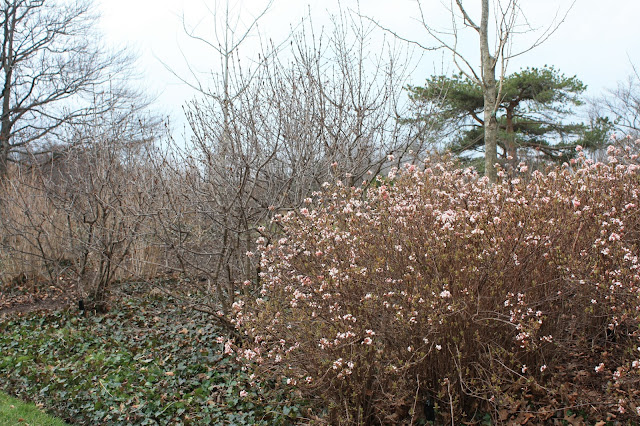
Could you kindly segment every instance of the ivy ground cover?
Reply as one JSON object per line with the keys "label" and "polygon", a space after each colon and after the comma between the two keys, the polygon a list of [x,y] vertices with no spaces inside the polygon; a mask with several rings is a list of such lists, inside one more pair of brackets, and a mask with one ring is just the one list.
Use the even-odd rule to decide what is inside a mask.
{"label": "ivy ground cover", "polygon": [[180,308],[163,296],[143,297],[139,295],[128,295],[105,316],[79,316],[76,309],[48,313],[38,312],[0,319],[0,388],[11,395],[41,404],[50,412],[73,424],[283,424],[294,422],[300,410],[288,402],[287,396],[277,389],[277,381],[268,389],[248,386],[248,373],[231,357],[224,354],[219,330],[208,321],[206,315]]}

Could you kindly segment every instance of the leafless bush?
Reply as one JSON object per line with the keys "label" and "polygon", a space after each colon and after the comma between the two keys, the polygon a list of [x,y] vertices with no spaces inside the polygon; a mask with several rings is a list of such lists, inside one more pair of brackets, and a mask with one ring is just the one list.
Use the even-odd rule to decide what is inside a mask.
{"label": "leafless bush", "polygon": [[157,174],[163,176],[166,205],[155,217],[157,236],[175,256],[172,266],[192,281],[201,281],[214,297],[199,307],[215,314],[223,321],[239,292],[249,290],[259,279],[259,267],[251,257],[256,238],[262,238],[273,214],[297,208],[325,181],[345,178],[349,185],[369,182],[393,162],[407,161],[421,154],[419,144],[425,130],[403,125],[399,119],[403,114],[401,98],[407,70],[406,52],[385,42],[374,47],[368,44],[374,26],[345,13],[334,18],[334,32],[318,35],[310,24],[292,36],[290,51],[272,45],[251,68],[243,68],[238,60],[237,45],[215,48],[222,59],[223,68],[214,90],[202,90],[202,95],[187,105],[186,110],[193,137],[185,148],[175,144],[172,151],[156,161]]}
{"label": "leafless bush", "polygon": [[[2,247],[3,255],[11,260],[13,273],[30,271],[34,274],[44,274],[52,282],[65,278],[76,281],[82,297],[87,297],[98,311],[105,309],[109,287],[116,279],[126,277],[134,270],[139,274],[149,273],[148,265],[154,265],[158,261],[144,258],[155,255],[152,250],[142,249],[151,240],[143,240],[145,229],[143,225],[154,208],[157,197],[153,169],[147,166],[141,153],[142,146],[150,141],[144,138],[136,139],[133,132],[122,123],[109,129],[100,123],[82,128],[76,127],[70,138],[81,136],[90,139],[92,143],[72,143],[70,148],[55,150],[47,162],[42,158],[33,159],[29,167],[16,168],[16,173],[5,181],[1,198],[3,236]],[[137,249],[137,258],[132,257]]]}
{"label": "leafless bush", "polygon": [[0,279],[4,281],[20,274],[31,276],[44,275],[51,280],[57,280],[60,275],[65,273],[69,265],[64,250],[62,250],[64,237],[61,232],[61,227],[64,222],[64,216],[54,209],[40,183],[40,179],[35,171],[26,171],[15,167],[11,171],[12,179],[6,179],[2,183],[0,206],[2,210],[1,216],[2,236],[1,247],[2,264]]}

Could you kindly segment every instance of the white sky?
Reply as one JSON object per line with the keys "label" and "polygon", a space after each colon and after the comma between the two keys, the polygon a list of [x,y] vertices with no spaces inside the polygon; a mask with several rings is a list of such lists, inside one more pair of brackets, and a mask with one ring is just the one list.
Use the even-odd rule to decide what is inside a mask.
{"label": "white sky", "polygon": [[[116,45],[127,45],[140,55],[139,68],[144,80],[140,80],[157,99],[156,107],[180,126],[183,121],[181,107],[184,102],[192,98],[194,94],[162,65],[161,60],[182,75],[186,75],[188,62],[200,70],[215,70],[218,63],[213,51],[186,38],[182,28],[182,14],[190,25],[200,24],[201,34],[211,38],[213,31],[209,9],[213,9],[217,1],[211,0],[100,0],[103,28],[107,41]],[[588,96],[598,96],[606,88],[612,88],[632,72],[631,62],[640,67],[640,0],[577,0],[565,21],[545,44],[509,63],[508,73],[516,71],[522,67],[552,65],[567,75],[575,75],[588,85]],[[277,42],[285,39],[291,27],[310,11],[315,26],[329,25],[328,14],[338,12],[340,2],[343,9],[356,8],[357,0],[274,0],[274,4],[259,24],[261,35]],[[415,0],[360,0],[361,13],[375,19],[406,37],[414,39],[425,45],[435,45],[416,19],[419,15]],[[521,0],[524,15],[533,27],[542,28],[551,23],[558,10],[565,12],[573,0]],[[442,66],[454,71],[449,55],[426,52],[420,66],[412,75],[412,83],[419,86],[429,74],[440,73]],[[442,29],[451,27],[446,8],[452,0],[422,0],[428,22]],[[231,5],[238,4],[245,21],[263,10],[266,0],[230,1]],[[461,41],[466,49],[474,54],[478,48],[477,35],[463,34]],[[515,39],[513,50],[517,51],[530,43],[532,35],[526,34]],[[465,0],[463,4],[472,6],[480,0]],[[257,36],[247,46],[257,41]]]}

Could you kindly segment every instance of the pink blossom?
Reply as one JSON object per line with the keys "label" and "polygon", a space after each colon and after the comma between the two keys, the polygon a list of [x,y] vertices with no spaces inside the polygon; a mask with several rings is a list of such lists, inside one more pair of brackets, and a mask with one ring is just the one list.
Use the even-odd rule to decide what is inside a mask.
{"label": "pink blossom", "polygon": [[440,294],[440,297],[443,298],[447,298],[451,297],[451,293],[447,290],[443,290]]}

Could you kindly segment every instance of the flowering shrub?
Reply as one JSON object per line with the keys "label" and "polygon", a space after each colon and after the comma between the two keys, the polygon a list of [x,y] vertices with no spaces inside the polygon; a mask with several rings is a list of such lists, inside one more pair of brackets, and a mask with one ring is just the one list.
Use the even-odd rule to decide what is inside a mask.
{"label": "flowering shrub", "polygon": [[[579,353],[587,377],[609,385],[598,387],[590,403],[597,411],[613,397],[620,413],[640,412],[633,390],[637,387],[640,369],[640,276],[638,260],[640,169],[633,161],[620,162],[622,152],[612,147],[608,163],[594,163],[581,154],[574,164],[547,171],[528,174],[524,164],[516,178],[501,174],[502,182],[492,185],[472,169],[459,169],[454,162],[425,162],[424,167],[407,166],[367,190],[326,185],[301,210],[276,217],[285,234],[271,244],[260,238],[262,288],[259,298],[235,304],[237,325],[249,336],[241,354],[258,364],[258,377],[282,377],[289,384],[321,399],[331,423],[392,423],[425,419],[433,406],[442,420],[471,420],[474,413],[490,413],[496,421],[508,420],[501,408],[519,405],[519,396],[540,393],[568,406],[573,401],[559,383]],[[556,412],[530,402],[520,408],[545,421]]]}

